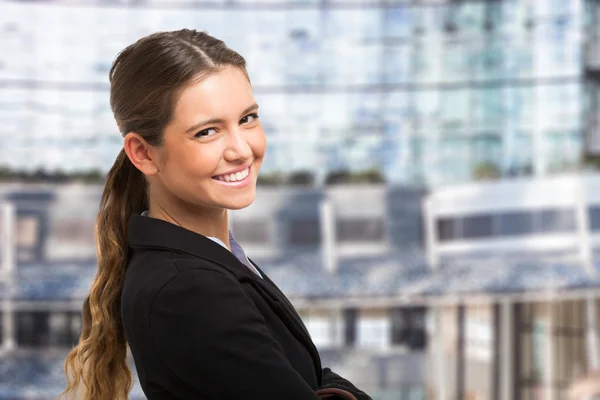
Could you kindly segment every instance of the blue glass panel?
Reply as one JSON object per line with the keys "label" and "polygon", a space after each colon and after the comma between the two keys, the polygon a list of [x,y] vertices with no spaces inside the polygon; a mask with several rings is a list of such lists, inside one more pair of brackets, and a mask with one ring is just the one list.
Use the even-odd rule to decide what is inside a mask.
{"label": "blue glass panel", "polygon": [[439,118],[440,114],[440,92],[435,90],[425,90],[414,92],[413,115],[414,128],[419,131],[436,131],[440,122]]}
{"label": "blue glass panel", "polygon": [[502,139],[499,133],[495,135],[483,135],[474,137],[471,142],[471,159],[474,166],[476,164],[490,162],[494,164],[498,167],[500,167],[502,154]]}
{"label": "blue glass panel", "polygon": [[412,9],[414,17],[413,30],[414,35],[425,38],[428,37],[438,37],[443,34],[445,18],[448,12],[448,6],[442,5],[443,6],[425,7],[415,7]]}
{"label": "blue glass panel", "polygon": [[582,114],[581,110],[583,95],[581,89],[581,85],[577,82],[572,83],[549,85],[540,85],[537,90],[537,111],[540,116],[538,123],[540,127],[551,129],[559,127],[564,128],[569,127],[576,128],[580,126]]}
{"label": "blue glass panel", "polygon": [[412,80],[411,58],[412,50],[410,44],[401,44],[397,45],[392,45],[384,48],[384,55],[382,60],[383,76],[383,82],[392,84],[397,83],[406,83]]}
{"label": "blue glass panel", "polygon": [[396,6],[384,9],[383,14],[383,36],[389,38],[410,38],[413,33],[413,25],[414,17],[412,8]]}
{"label": "blue glass panel", "polygon": [[324,39],[328,40],[341,39],[353,42],[357,40],[365,40],[380,39],[382,35],[382,10],[377,8],[355,9],[347,9],[331,8],[322,11],[323,25],[324,29],[323,34]]}
{"label": "blue glass panel", "polygon": [[504,135],[506,150],[506,158],[503,166],[505,173],[509,176],[529,175],[532,169],[533,149],[533,141],[530,132],[524,131],[512,131],[508,130]]}
{"label": "blue glass panel", "polygon": [[471,102],[470,95],[470,90],[466,88],[459,89],[447,90],[441,92],[441,126],[443,130],[462,129],[468,129],[470,126]]}
{"label": "blue glass panel", "polygon": [[441,141],[438,168],[444,182],[453,183],[464,181],[471,176],[470,159],[470,142],[468,137],[460,136],[444,136]]}
{"label": "blue glass panel", "polygon": [[456,83],[467,82],[473,79],[473,67],[470,45],[471,41],[458,39],[454,40],[449,39],[444,42],[441,58],[443,61],[443,73],[441,74],[440,81],[446,83]]}
{"label": "blue glass panel", "polygon": [[354,43],[351,45],[343,41],[326,41],[323,45],[323,55],[321,59],[323,70],[323,82],[329,85],[358,85],[375,84],[381,81],[381,70],[380,66],[383,49],[380,43],[370,44],[364,44]]}
{"label": "blue glass panel", "polygon": [[321,69],[321,63],[322,59],[325,55],[321,47],[321,41],[320,12],[317,10],[293,10],[287,12],[286,19],[286,33],[283,48],[277,48],[277,51],[282,51],[285,55],[286,60],[284,70],[285,80],[286,84],[299,85],[321,84],[323,80],[323,75]]}
{"label": "blue glass panel", "polygon": [[534,47],[531,40],[526,37],[522,37],[520,38],[516,38],[509,44],[505,47],[504,56],[505,77],[512,79],[521,78],[530,78],[534,76]]}
{"label": "blue glass panel", "polygon": [[504,92],[506,116],[507,121],[514,125],[524,127],[530,127],[533,125],[534,107],[534,92],[535,88],[530,86],[516,86],[504,88]]}
{"label": "blue glass panel", "polygon": [[442,40],[438,38],[434,38],[430,39],[426,39],[413,42],[413,51],[412,55],[413,59],[412,74],[414,82],[427,83],[437,83],[442,80],[443,70],[443,62],[442,57],[444,49],[444,44]]}
{"label": "blue glass panel", "polygon": [[474,79],[481,81],[499,80],[504,78],[505,74],[505,43],[498,39],[498,40],[489,38],[472,42],[471,51],[471,56],[474,72]]}
{"label": "blue glass panel", "polygon": [[[290,124],[290,119],[288,113],[289,109],[288,96],[281,93],[272,94],[260,93],[256,93],[255,97],[260,108],[259,112],[261,123],[266,135],[270,139],[275,139],[285,135],[286,134]],[[319,115],[310,116],[312,120],[318,120]]]}
{"label": "blue glass panel", "polygon": [[474,37],[481,34],[484,23],[485,2],[463,2],[456,6],[457,8],[456,18],[458,31],[463,35],[467,37]]}
{"label": "blue glass panel", "polygon": [[486,88],[481,88],[473,89],[473,101],[474,123],[477,129],[490,130],[496,130],[502,123],[505,114],[503,104],[503,91],[501,87],[488,87]]}
{"label": "blue glass panel", "polygon": [[595,205],[594,206],[590,206],[589,210],[589,214],[590,228],[593,231],[600,231],[600,207]]}
{"label": "blue glass panel", "polygon": [[581,132],[578,130],[571,130],[553,129],[544,132],[544,148],[543,152],[547,163],[547,169],[551,172],[561,172],[567,170],[571,170],[577,167],[580,161],[582,142]]}

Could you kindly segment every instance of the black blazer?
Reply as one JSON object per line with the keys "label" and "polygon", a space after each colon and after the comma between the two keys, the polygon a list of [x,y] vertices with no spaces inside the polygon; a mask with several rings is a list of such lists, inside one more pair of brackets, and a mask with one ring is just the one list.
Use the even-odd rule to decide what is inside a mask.
{"label": "black blazer", "polygon": [[322,366],[318,352],[297,312],[283,294],[264,272],[257,267],[264,279],[260,278],[226,249],[208,238],[168,222],[133,213],[128,222],[128,237],[130,253],[121,301],[121,314],[127,340],[132,353],[142,389],[149,400],[187,399],[257,399],[314,400],[319,398],[315,391],[321,388],[336,387],[349,391],[359,399],[371,398],[350,383]]}

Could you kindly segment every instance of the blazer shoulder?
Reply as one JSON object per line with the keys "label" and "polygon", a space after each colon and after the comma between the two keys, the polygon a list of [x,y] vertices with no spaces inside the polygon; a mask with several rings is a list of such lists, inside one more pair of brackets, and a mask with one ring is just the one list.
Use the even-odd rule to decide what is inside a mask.
{"label": "blazer shoulder", "polygon": [[174,274],[191,269],[223,269],[221,265],[207,258],[200,257],[184,253],[180,253],[167,249],[135,249],[128,263],[128,269],[135,270],[142,267],[145,271],[152,270],[157,270]]}
{"label": "blazer shoulder", "polygon": [[178,274],[181,273],[196,270],[200,271],[203,270],[216,272],[236,276],[230,270],[227,265],[219,264],[211,260],[182,254],[172,254],[172,263]]}
{"label": "blazer shoulder", "polygon": [[186,275],[190,271],[211,271],[235,277],[228,269],[208,260],[183,254],[178,254],[174,252],[161,250],[147,250],[143,251],[135,251],[128,264],[123,291],[123,299],[135,304],[144,299],[151,301],[164,287],[180,275]]}

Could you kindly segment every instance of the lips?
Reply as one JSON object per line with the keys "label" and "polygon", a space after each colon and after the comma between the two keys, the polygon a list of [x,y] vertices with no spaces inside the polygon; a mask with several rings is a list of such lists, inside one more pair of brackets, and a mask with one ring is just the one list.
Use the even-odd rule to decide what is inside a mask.
{"label": "lips", "polygon": [[235,182],[244,180],[249,174],[250,171],[250,167],[246,167],[246,168],[242,170],[237,172],[214,176],[213,179],[226,182]]}

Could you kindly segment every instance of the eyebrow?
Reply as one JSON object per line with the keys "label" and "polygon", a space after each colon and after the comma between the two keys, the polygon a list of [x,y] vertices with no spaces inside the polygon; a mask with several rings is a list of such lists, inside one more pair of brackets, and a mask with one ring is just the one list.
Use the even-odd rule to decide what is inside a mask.
{"label": "eyebrow", "polygon": [[[214,119],[209,119],[195,124],[186,130],[185,133],[189,133],[198,129],[201,127],[208,125],[215,124],[222,124],[226,121],[220,118],[212,118]],[[245,109],[240,115],[244,116],[252,111],[256,110],[260,107],[255,103]]]}

